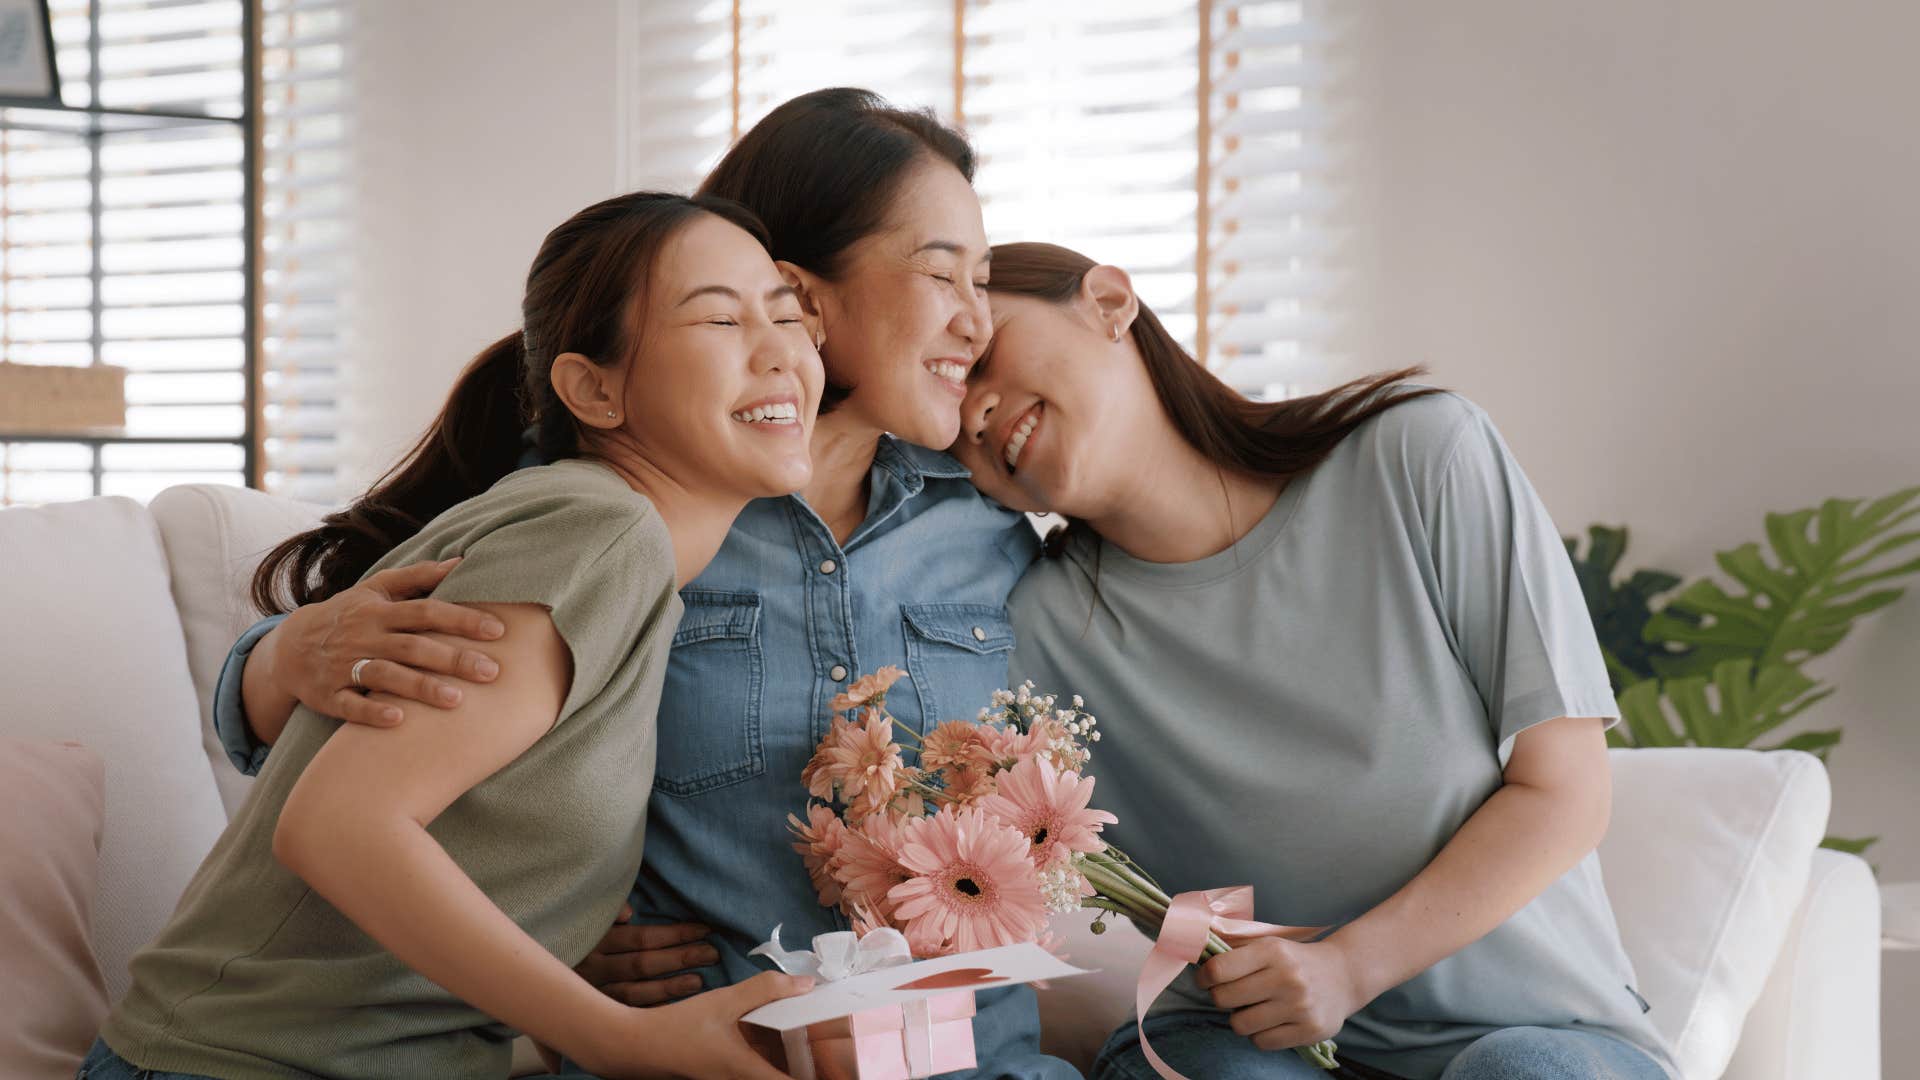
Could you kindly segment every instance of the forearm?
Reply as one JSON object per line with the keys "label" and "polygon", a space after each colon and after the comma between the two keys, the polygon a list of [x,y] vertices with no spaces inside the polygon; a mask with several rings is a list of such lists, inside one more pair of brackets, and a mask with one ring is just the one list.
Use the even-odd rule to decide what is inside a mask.
{"label": "forearm", "polygon": [[1345,951],[1366,1001],[1402,983],[1494,930],[1594,850],[1604,832],[1609,808],[1605,792],[1572,792],[1509,782],[1500,787],[1467,821],[1422,872],[1395,894],[1326,940]]}
{"label": "forearm", "polygon": [[276,627],[255,645],[242,671],[242,699],[246,724],[256,740],[269,746],[277,742],[298,702],[294,695],[281,689],[275,682],[278,648],[283,638],[282,627]]}
{"label": "forearm", "polygon": [[276,836],[276,853],[328,901],[403,962],[485,1014],[583,1062],[606,1061],[609,1039],[634,1012],[600,993],[516,925],[473,882],[419,823],[403,816],[379,816],[335,808],[324,812],[324,826],[309,824],[304,835]]}

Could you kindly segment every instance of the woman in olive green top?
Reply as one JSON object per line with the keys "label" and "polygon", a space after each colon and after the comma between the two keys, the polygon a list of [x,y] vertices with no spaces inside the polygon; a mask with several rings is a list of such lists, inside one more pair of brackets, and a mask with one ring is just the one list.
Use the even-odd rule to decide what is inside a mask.
{"label": "woman in olive green top", "polygon": [[[808,441],[823,379],[813,339],[750,214],[726,202],[641,192],[585,209],[546,237],[527,280],[523,327],[477,358],[412,456],[354,505],[270,554],[255,584],[269,606],[321,598],[387,566],[459,558],[434,598],[480,606],[503,623],[501,676],[444,712],[393,698],[409,722],[386,728],[352,725],[300,708],[248,800],[193,879],[168,927],[132,961],[133,985],[82,1068],[81,1077],[506,1076],[511,1034],[521,1030],[604,1076],[780,1076],[744,1040],[737,1017],[767,1001],[806,989],[805,981],[770,975],[659,1008],[631,1009],[601,994],[573,971],[613,921],[635,876],[653,767],[653,725],[668,647],[681,613],[676,587],[701,571],[748,500],[798,490],[810,476]],[[529,421],[552,465],[509,474]]]}

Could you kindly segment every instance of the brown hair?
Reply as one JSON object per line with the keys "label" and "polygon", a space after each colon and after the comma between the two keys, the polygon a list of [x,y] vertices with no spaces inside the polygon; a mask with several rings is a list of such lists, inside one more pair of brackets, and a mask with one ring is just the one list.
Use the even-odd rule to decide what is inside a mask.
{"label": "brown hair", "polygon": [[272,613],[324,599],[354,585],[378,560],[445,510],[484,491],[516,468],[522,452],[522,431],[530,424],[543,461],[578,455],[578,424],[552,388],[550,374],[556,356],[575,351],[606,367],[638,349],[637,300],[644,292],[660,251],[671,237],[700,214],[713,214],[742,228],[766,245],[766,234],[751,213],[723,199],[639,191],[603,201],[578,212],[546,236],[528,272],[522,306],[523,327],[490,345],[464,370],[441,413],[410,452],[354,503],[271,550],[253,575],[252,596],[259,609]]}
{"label": "brown hair", "polygon": [[[940,123],[929,110],[898,109],[870,90],[843,87],[817,90],[785,101],[760,120],[729,150],[700,186],[700,194],[728,199],[750,209],[767,227],[770,254],[830,280],[837,279],[851,246],[885,227],[896,193],[914,166],[928,160],[947,162],[972,182],[974,154],[964,135]],[[844,400],[851,389],[829,371],[820,410],[823,414]]]}
{"label": "brown hair", "polygon": [[[1321,394],[1275,402],[1255,402],[1234,391],[1183,350],[1151,310],[1142,302],[1130,330],[1158,398],[1182,438],[1222,469],[1283,480],[1304,473],[1325,459],[1338,443],[1363,423],[1399,403],[1442,391],[1435,388],[1399,386],[1403,381],[1424,372],[1416,367],[1360,378]],[[1097,264],[1088,257],[1058,245],[1030,242],[995,245],[988,290],[1065,304],[1076,295],[1086,274]],[[1059,555],[1068,536],[1087,528],[1081,521],[1048,537],[1048,553]]]}

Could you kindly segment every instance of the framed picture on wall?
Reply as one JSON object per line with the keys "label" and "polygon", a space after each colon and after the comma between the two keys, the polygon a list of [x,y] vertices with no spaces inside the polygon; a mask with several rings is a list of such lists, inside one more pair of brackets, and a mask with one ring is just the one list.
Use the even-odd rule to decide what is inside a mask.
{"label": "framed picture on wall", "polygon": [[47,0],[0,0],[0,104],[30,104],[59,105],[61,100]]}

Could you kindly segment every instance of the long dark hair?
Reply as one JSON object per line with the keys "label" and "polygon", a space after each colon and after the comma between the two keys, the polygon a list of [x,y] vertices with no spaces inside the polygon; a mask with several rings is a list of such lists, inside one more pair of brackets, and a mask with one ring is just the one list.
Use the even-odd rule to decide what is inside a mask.
{"label": "long dark hair", "polygon": [[557,355],[577,352],[604,366],[615,364],[638,349],[638,298],[643,296],[660,250],[675,233],[701,214],[713,214],[743,228],[765,245],[766,233],[751,213],[724,199],[640,191],[609,199],[580,211],[545,236],[528,273],[522,306],[523,328],[501,338],[473,359],[456,383],[443,410],[408,454],[350,506],[325,518],[319,527],[288,539],[269,552],[252,577],[252,596],[259,609],[272,613],[324,599],[352,586],[381,558],[445,510],[483,492],[514,469],[523,450],[521,432],[532,424],[539,454],[548,461],[579,454],[578,425],[552,388],[550,374]]}
{"label": "long dark hair", "polygon": [[[1182,438],[1220,468],[1257,476],[1288,480],[1313,468],[1361,424],[1398,404],[1442,390],[1399,385],[1424,371],[1415,367],[1359,378],[1322,394],[1273,402],[1255,402],[1233,390],[1183,350],[1148,306],[1142,303],[1129,331],[1142,357],[1156,394]],[[1076,296],[1087,273],[1097,265],[1094,260],[1058,245],[1028,242],[994,245],[989,292],[1027,296],[1060,305]],[[1073,522],[1048,538],[1048,554],[1059,555],[1069,536],[1086,531],[1085,522]]]}
{"label": "long dark hair", "polygon": [[[766,224],[772,257],[793,263],[830,281],[840,276],[850,247],[884,228],[899,188],[916,164],[928,160],[948,162],[971,183],[975,164],[973,152],[964,135],[940,123],[930,111],[898,108],[870,90],[843,87],[818,90],[788,100],[771,111],[739,139],[701,184],[700,194],[728,199],[748,208]],[[844,400],[850,390],[829,368],[820,410],[823,414]]]}

